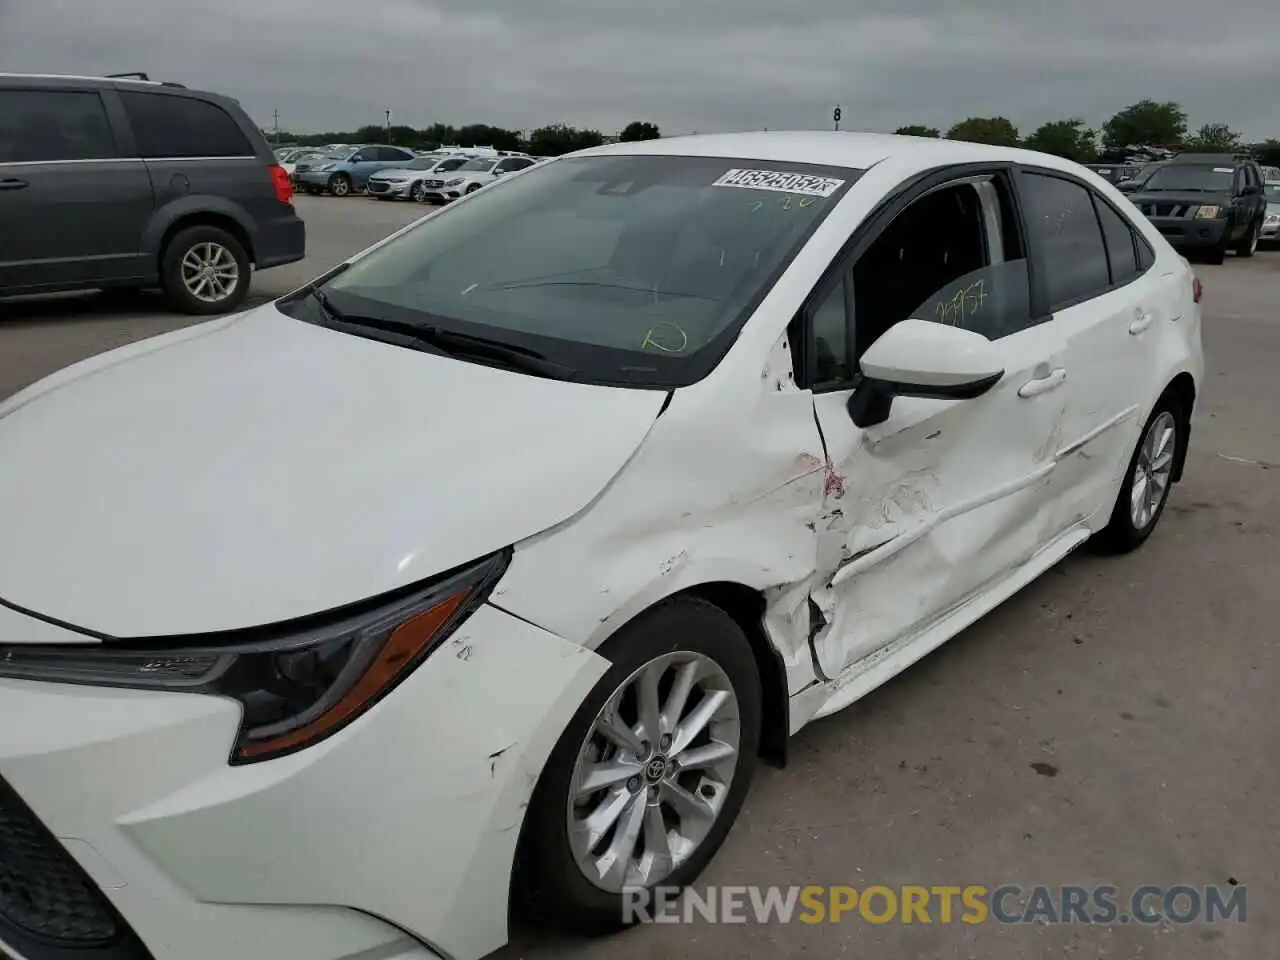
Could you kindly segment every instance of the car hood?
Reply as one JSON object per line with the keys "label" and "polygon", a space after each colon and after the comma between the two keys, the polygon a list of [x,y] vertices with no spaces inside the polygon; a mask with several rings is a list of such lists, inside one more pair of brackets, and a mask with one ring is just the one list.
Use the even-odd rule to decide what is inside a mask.
{"label": "car hood", "polygon": [[1128,195],[1129,199],[1140,206],[1146,204],[1170,204],[1200,206],[1208,205],[1221,206],[1228,206],[1232,198],[1227,194],[1186,191],[1159,191],[1151,192],[1137,191]]}
{"label": "car hood", "polygon": [[390,180],[403,177],[408,178],[419,177],[426,178],[436,176],[429,171],[404,168],[386,168],[378,171],[371,175],[370,179]]}
{"label": "car hood", "polygon": [[44,380],[0,405],[0,600],[27,611],[111,637],[167,636],[266,625],[332,609],[419,581],[543,531],[582,510],[625,464],[653,425],[665,396],[662,392],[571,384],[460,361],[334,331],[288,318],[269,305],[228,320],[216,321],[113,351]]}

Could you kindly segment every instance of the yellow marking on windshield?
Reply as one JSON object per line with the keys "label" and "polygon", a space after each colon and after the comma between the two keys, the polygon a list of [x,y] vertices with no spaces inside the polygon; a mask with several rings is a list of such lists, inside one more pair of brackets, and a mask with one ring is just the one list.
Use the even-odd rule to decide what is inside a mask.
{"label": "yellow marking on windshield", "polygon": [[[687,348],[689,341],[688,334],[676,324],[668,321],[662,321],[649,329],[644,338],[641,345],[641,349],[652,348],[669,353],[679,353]],[[654,338],[659,328],[667,328],[675,332],[681,340],[679,347],[671,346]],[[664,335],[663,339],[667,339]]]}

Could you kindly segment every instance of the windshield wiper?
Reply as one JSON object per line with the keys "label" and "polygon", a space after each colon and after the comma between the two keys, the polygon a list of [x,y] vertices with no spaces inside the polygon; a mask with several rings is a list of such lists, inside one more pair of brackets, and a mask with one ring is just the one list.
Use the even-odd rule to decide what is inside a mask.
{"label": "windshield wiper", "polygon": [[439,326],[370,315],[345,314],[335,308],[323,292],[318,290],[314,294],[332,324],[358,330],[371,330],[390,335],[405,345],[452,358],[487,359],[514,370],[560,379],[572,379],[576,374],[576,369],[549,359],[536,350],[484,337],[446,329]]}

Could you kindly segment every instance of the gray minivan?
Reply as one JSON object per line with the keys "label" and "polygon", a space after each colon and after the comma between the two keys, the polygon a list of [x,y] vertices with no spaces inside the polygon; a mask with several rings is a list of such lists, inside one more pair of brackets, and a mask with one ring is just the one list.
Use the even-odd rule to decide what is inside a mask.
{"label": "gray minivan", "polygon": [[305,256],[305,226],[294,209],[292,187],[260,130],[233,99],[171,83],[109,78],[0,74],[0,296],[113,287],[161,287],[176,307],[192,314],[217,314],[237,308],[247,294],[251,271],[297,261]]}

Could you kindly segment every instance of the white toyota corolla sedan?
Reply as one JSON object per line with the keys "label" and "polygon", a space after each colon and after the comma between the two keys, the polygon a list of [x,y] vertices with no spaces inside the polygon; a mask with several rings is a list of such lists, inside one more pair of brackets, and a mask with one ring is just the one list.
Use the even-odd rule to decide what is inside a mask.
{"label": "white toyota corolla sedan", "polygon": [[1199,283],[1187,264],[1112,186],[1078,165],[1034,152],[847,132],[683,137],[602,147],[540,165],[425,218],[280,301],[102,354],[43,380],[0,405],[0,949],[24,960],[409,960],[478,958],[506,942],[510,904],[585,930],[615,928],[636,891],[690,883],[714,856],[742,806],[758,756],[782,763],[790,734],[849,705],[973,622],[1087,541],[1121,553],[1146,541],[1182,471],[1202,371]]}

